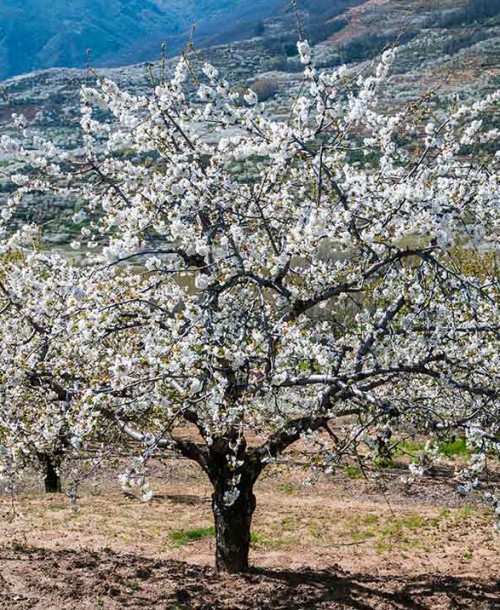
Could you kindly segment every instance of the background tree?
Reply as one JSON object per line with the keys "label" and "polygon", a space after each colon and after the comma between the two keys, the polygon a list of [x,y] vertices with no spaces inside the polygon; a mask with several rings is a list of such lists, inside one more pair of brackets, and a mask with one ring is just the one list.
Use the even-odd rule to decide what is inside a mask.
{"label": "background tree", "polygon": [[[73,194],[85,202],[85,211],[94,221],[81,233],[90,250],[100,242],[93,264],[110,284],[98,307],[91,303],[74,318],[71,328],[82,362],[88,363],[88,396],[93,412],[114,420],[121,430],[144,445],[144,460],[162,446],[197,462],[213,484],[212,504],[216,528],[216,563],[219,570],[238,572],[247,570],[250,530],[255,505],[254,486],[264,467],[299,439],[313,443],[325,467],[333,469],[349,454],[364,460],[377,456],[381,438],[396,437],[402,431],[420,431],[430,439],[454,432],[464,433],[476,452],[463,480],[463,490],[477,486],[488,452],[499,450],[498,273],[477,277],[467,272],[453,254],[452,244],[459,239],[469,248],[497,248],[499,224],[497,159],[463,158],[463,146],[480,147],[498,132],[483,133],[480,116],[500,100],[498,92],[471,106],[459,106],[432,118],[424,99],[404,109],[380,109],[376,95],[388,73],[394,52],[387,51],[371,74],[349,79],[345,70],[317,73],[306,41],[297,47],[304,67],[304,85],[287,121],[272,120],[250,90],[242,100],[212,67],[181,59],[170,81],[159,83],[151,97],[134,97],[106,79],[82,93],[85,160],[32,173],[18,196],[35,186]],[[95,119],[94,105],[111,114],[112,122]],[[185,83],[193,78],[197,100]],[[352,155],[363,155],[363,163],[352,164]]]}
{"label": "background tree", "polygon": [[96,270],[78,265],[56,253],[43,250],[39,226],[27,224],[0,241],[0,443],[4,448],[0,459],[9,475],[14,478],[26,467],[42,468],[46,493],[57,493],[62,491],[61,469],[66,458],[73,457],[91,441],[97,442],[106,429],[102,421],[97,427],[96,416],[100,414],[93,410],[89,386],[89,364],[94,371],[93,361],[85,361],[79,343],[78,324],[82,323],[82,312],[90,307],[98,311],[100,306],[98,299],[107,294]]}

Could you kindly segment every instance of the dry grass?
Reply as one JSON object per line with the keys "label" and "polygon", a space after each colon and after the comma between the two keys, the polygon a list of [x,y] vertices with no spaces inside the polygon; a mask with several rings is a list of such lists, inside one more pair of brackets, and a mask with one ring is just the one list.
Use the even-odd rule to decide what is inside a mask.
{"label": "dry grass", "polygon": [[[492,516],[483,506],[469,505],[452,492],[447,481],[424,481],[410,496],[404,493],[395,474],[385,491],[372,483],[357,479],[322,478],[313,486],[304,485],[302,472],[283,466],[276,466],[258,484],[256,490],[258,505],[253,524],[252,563],[258,567],[319,568],[338,563],[345,569],[389,573],[396,569],[402,574],[442,573],[475,577],[494,577],[497,571],[496,561],[500,553],[500,537],[492,529]],[[106,476],[83,488],[76,512],[64,496],[48,496],[37,493],[23,494],[16,503],[17,519],[0,522],[0,546],[10,546],[14,540],[19,547],[41,547],[54,550],[69,549],[92,550],[109,549],[117,553],[132,553],[145,557],[188,561],[193,564],[212,565],[214,549],[209,487],[196,468],[185,462],[177,462],[167,467],[156,467],[152,483],[158,493],[152,502],[144,503],[121,494],[113,477]]]}

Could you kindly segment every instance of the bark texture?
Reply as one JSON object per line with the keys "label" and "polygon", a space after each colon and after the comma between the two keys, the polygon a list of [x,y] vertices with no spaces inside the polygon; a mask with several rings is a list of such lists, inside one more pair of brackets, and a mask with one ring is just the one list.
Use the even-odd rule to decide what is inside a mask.
{"label": "bark texture", "polygon": [[214,516],[216,533],[216,569],[221,572],[240,573],[248,571],[249,567],[249,554],[252,516],[256,506],[256,501],[252,486],[242,486],[238,498],[230,507],[225,502],[223,494],[215,492],[212,497],[212,507]]}
{"label": "bark texture", "polygon": [[[216,535],[216,568],[218,572],[241,573],[248,571],[249,567],[249,555],[252,517],[256,506],[256,499],[253,491],[254,485],[263,468],[261,460],[255,458],[248,453],[245,440],[240,439],[236,444],[236,435],[232,438],[226,437],[215,439],[210,448],[206,466],[206,470],[213,485],[212,506],[214,516]],[[230,466],[231,462],[228,458],[232,453],[238,465],[236,469]],[[237,444],[238,449],[234,454],[233,447]],[[234,498],[235,488],[238,493]]]}

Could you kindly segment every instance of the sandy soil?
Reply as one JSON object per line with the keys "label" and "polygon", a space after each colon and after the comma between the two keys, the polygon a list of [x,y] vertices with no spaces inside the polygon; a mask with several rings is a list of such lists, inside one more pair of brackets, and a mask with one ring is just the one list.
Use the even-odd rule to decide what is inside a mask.
{"label": "sandy soil", "polygon": [[[422,480],[410,493],[406,493],[396,473],[390,473],[384,486],[359,479],[321,477],[314,486],[304,484],[304,475],[299,469],[276,465],[257,485],[258,506],[254,520],[251,560],[255,570],[246,577],[217,576],[213,570],[214,539],[206,528],[211,527],[210,489],[194,465],[178,461],[154,467],[153,484],[158,496],[148,504],[121,495],[113,473],[106,473],[84,486],[76,513],[64,496],[45,496],[33,488],[26,490],[15,504],[16,519],[0,521],[0,610],[53,610],[147,608],[167,610],[210,609],[390,609],[500,609],[500,535],[492,529],[492,515],[479,504],[472,504],[456,494],[447,476]],[[200,532],[203,537],[191,541],[179,539],[179,533]]]}

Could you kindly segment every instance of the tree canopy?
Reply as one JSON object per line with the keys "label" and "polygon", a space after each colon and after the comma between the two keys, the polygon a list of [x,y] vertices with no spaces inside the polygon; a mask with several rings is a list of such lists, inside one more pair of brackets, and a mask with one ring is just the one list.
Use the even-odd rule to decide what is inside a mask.
{"label": "tree canopy", "polygon": [[[500,100],[498,92],[468,106],[457,102],[447,110],[432,111],[427,96],[404,108],[389,108],[379,98],[395,52],[388,49],[369,71],[354,76],[345,69],[318,72],[313,66],[308,42],[298,42],[305,79],[285,121],[271,118],[254,93],[234,90],[212,66],[183,57],[170,78],[159,82],[150,96],[133,96],[106,79],[82,90],[83,155],[72,156],[39,139],[19,121],[29,146],[5,135],[1,144],[31,169],[12,178],[19,188],[2,210],[5,227],[0,274],[0,416],[10,468],[27,445],[25,430],[44,436],[63,417],[72,446],[79,446],[111,423],[144,446],[141,468],[157,448],[166,448],[198,462],[214,486],[213,504],[217,533],[217,566],[236,572],[247,568],[251,518],[255,505],[253,486],[263,468],[299,439],[311,443],[321,465],[331,470],[349,455],[366,462],[388,448],[402,434],[422,433],[429,439],[427,457],[433,454],[433,439],[460,432],[474,449],[473,460],[460,474],[463,491],[477,486],[488,455],[500,451],[499,370],[499,278],[496,260],[500,225],[498,160],[483,146],[498,139],[498,130],[488,129],[483,119]],[[41,191],[74,198],[81,208],[73,218],[84,225],[74,249],[85,256],[85,264],[72,263],[40,249],[37,226],[9,232],[10,218],[25,194]],[[463,259],[470,260],[491,254],[492,265],[475,274]],[[34,412],[42,407],[44,430]],[[414,472],[423,472],[423,463],[412,466]]]}

